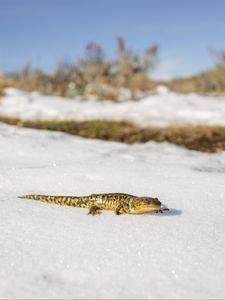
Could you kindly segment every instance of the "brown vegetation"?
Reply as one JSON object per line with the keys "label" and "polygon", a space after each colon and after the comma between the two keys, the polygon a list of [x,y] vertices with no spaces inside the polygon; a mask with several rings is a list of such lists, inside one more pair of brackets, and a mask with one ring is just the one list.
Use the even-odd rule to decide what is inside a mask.
{"label": "brown vegetation", "polygon": [[153,83],[148,77],[148,72],[157,64],[157,46],[149,47],[143,55],[139,55],[132,50],[128,50],[123,39],[118,37],[117,44],[117,59],[113,60],[106,59],[103,49],[97,43],[89,43],[85,48],[83,57],[74,63],[64,63],[59,65],[57,69],[53,74],[49,75],[38,69],[34,69],[28,64],[19,72],[11,74],[15,81],[18,88],[29,91],[37,90],[41,93],[68,97],[73,97],[79,95],[84,95],[90,92],[88,85],[96,86],[90,91],[100,99],[109,99],[116,100],[118,96],[118,88],[125,87],[131,90],[131,94],[135,97],[135,90],[148,90],[153,87]]}
{"label": "brown vegetation", "polygon": [[172,90],[179,93],[190,93],[194,92],[199,94],[208,95],[225,95],[225,67],[219,66],[218,66],[199,74],[199,75],[187,78],[175,79],[165,84]]}
{"label": "brown vegetation", "polygon": [[167,86],[172,90],[179,93],[191,93],[193,92],[205,95],[225,95],[225,52],[211,51],[215,59],[215,66],[210,69],[205,71],[198,75],[186,78],[178,78],[166,83]]}
{"label": "brown vegetation", "polygon": [[14,85],[14,81],[5,77],[6,76],[0,75],[0,96],[3,96],[4,94],[3,89],[5,89],[6,88]]}
{"label": "brown vegetation", "polygon": [[172,126],[165,128],[158,128],[154,127],[144,128],[140,128],[126,122],[120,122],[100,120],[94,121],[84,121],[80,122],[76,121],[24,121],[17,119],[1,116],[0,117],[0,121],[5,123],[22,127],[41,129],[59,131],[65,132],[71,134],[89,138],[93,138],[111,141],[123,142],[129,144],[138,143],[142,143],[150,141],[163,142],[170,142],[190,149],[209,153],[223,151],[225,150],[225,127],[219,126],[184,126],[180,127],[176,126]]}
{"label": "brown vegetation", "polygon": [[127,88],[130,92],[130,98],[134,99],[138,99],[139,95],[138,91],[151,91],[159,84],[163,84],[169,87],[173,91],[180,93],[196,93],[206,95],[225,95],[225,52],[220,51],[211,51],[215,59],[215,66],[212,68],[203,72],[198,75],[185,78],[176,78],[167,82],[156,81],[149,79],[149,72],[158,64],[158,46],[148,47],[142,55],[138,54],[131,49],[128,49],[123,38],[119,37],[116,42],[117,50],[117,56],[115,60],[111,59],[107,59],[103,50],[98,44],[92,42],[85,46],[83,57],[74,63],[60,63],[53,74],[47,74],[39,69],[34,69],[29,63],[20,71],[9,75],[10,79],[0,76],[0,95],[3,88],[9,86],[14,86],[20,89],[28,91],[38,91],[44,94],[68,97],[72,98],[79,95],[94,95],[101,100],[112,100],[117,101],[120,97],[120,88]]}

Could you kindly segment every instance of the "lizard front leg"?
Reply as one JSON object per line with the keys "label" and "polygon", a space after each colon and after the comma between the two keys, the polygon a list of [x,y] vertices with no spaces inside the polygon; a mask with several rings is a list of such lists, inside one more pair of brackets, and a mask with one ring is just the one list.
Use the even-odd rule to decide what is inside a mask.
{"label": "lizard front leg", "polygon": [[101,212],[97,211],[101,209],[97,206],[95,205],[94,205],[90,207],[89,210],[88,215],[92,215],[93,216],[99,214],[101,214]]}
{"label": "lizard front leg", "polygon": [[116,205],[118,206],[116,207],[114,212],[115,212],[116,215],[118,215],[122,214],[121,209],[122,211],[123,205],[122,204],[118,204],[120,205]]}

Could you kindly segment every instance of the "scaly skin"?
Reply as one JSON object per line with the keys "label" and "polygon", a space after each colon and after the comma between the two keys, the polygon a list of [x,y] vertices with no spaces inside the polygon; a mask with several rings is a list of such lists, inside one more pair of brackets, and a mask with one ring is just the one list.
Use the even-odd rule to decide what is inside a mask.
{"label": "scaly skin", "polygon": [[44,202],[55,204],[72,206],[82,208],[89,208],[89,214],[93,215],[100,214],[99,210],[113,210],[118,216],[122,213],[131,214],[140,214],[151,211],[162,212],[168,208],[162,208],[161,203],[157,198],[145,197],[139,197],[127,194],[119,193],[110,193],[106,194],[94,194],[87,196],[76,197],[72,196],[60,196],[38,195],[31,195],[19,196],[19,198],[38,200]]}

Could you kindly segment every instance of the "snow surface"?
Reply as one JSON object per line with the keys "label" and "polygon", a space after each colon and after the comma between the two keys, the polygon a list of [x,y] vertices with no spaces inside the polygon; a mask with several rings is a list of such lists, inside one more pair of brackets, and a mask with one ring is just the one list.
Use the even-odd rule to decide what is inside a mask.
{"label": "snow surface", "polygon": [[[86,298],[124,299],[157,298],[163,299],[174,298],[225,298],[225,201],[225,152],[218,154],[208,154],[187,150],[167,143],[159,144],[152,142],[139,145],[131,145],[80,138],[61,133],[19,128],[0,124],[0,298]],[[60,195],[84,195],[105,192],[124,192],[139,195],[156,196],[172,210],[163,214],[125,215],[117,216],[111,212],[104,212],[99,216],[87,216],[87,210],[46,204],[38,201],[18,199],[18,195],[33,193]],[[18,100],[32,99],[24,94]],[[49,98],[40,98],[48,103]],[[40,103],[34,99],[34,106]],[[61,100],[56,100],[57,106]]]}
{"label": "snow surface", "polygon": [[156,94],[150,96],[137,101],[127,101],[120,103],[116,103],[109,101],[100,102],[95,100],[67,99],[56,97],[45,96],[41,95],[36,92],[28,93],[17,90],[13,88],[9,88],[5,90],[6,96],[1,98],[0,107],[0,115],[4,115],[12,117],[17,117],[30,120],[38,119],[43,120],[88,120],[99,119],[124,120],[132,122],[142,126],[147,126],[151,125],[160,126],[193,124],[194,125],[225,125],[225,97],[206,97],[195,94],[184,95],[172,93],[163,87],[159,87]]}

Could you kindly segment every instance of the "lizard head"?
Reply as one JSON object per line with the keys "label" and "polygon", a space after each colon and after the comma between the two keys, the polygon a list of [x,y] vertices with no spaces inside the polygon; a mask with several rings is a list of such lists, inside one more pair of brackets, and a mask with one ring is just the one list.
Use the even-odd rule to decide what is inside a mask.
{"label": "lizard head", "polygon": [[149,211],[161,211],[161,202],[157,199],[159,198],[144,197],[134,198],[132,205],[132,213],[137,214],[141,214]]}

